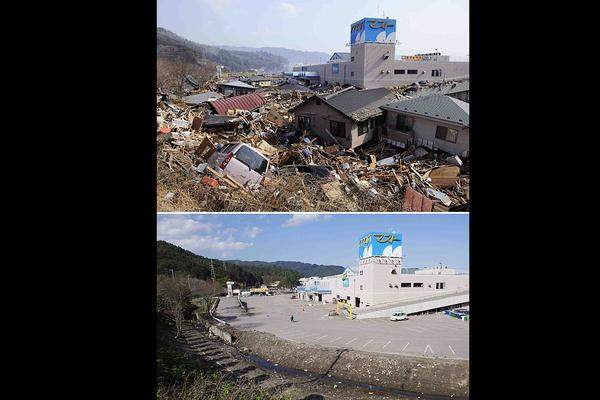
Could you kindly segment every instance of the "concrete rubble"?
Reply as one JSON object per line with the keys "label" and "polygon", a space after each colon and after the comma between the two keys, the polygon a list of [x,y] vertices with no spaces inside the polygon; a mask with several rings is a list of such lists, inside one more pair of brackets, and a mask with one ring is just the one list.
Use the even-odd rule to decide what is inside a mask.
{"label": "concrete rubble", "polygon": [[[293,115],[287,111],[315,93],[324,94],[333,93],[343,89],[339,87],[314,88],[310,91],[286,90],[276,86],[259,91],[267,102],[257,110],[228,109],[226,115],[216,115],[207,102],[190,105],[172,95],[157,94],[157,159],[158,211],[469,211],[469,161],[440,151],[432,151],[412,144],[403,149],[375,139],[354,150],[345,149],[336,144],[326,145],[321,138],[307,131],[297,130],[293,124]],[[269,159],[270,166],[260,184],[242,186],[229,177],[222,177],[206,164],[210,155],[229,142],[244,142]],[[410,96],[410,87],[393,88],[398,99]],[[210,81],[193,95],[216,90],[216,81]]]}

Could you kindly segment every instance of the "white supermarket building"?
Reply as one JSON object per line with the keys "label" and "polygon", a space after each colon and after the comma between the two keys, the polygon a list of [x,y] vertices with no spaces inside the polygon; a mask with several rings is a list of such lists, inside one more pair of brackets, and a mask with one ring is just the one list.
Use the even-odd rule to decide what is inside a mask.
{"label": "white supermarket building", "polygon": [[426,301],[437,298],[452,298],[452,294],[463,295],[460,302],[464,304],[464,294],[468,300],[469,275],[448,267],[402,268],[402,234],[373,232],[366,235],[359,241],[359,259],[357,268],[346,268],[343,273],[331,276],[302,278],[297,289],[299,299],[327,303],[346,302],[356,309],[375,308],[383,305],[422,299]]}

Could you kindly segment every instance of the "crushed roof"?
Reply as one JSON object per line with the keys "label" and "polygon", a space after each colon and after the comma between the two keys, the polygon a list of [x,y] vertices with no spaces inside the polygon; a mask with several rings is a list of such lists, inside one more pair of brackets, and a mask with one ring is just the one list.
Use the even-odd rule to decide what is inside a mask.
{"label": "crushed roof", "polygon": [[427,87],[420,90],[415,93],[413,97],[427,96],[433,94],[440,94],[445,95],[469,91],[469,80],[465,80],[467,81],[449,83],[437,85],[432,87]]}
{"label": "crushed roof", "polygon": [[274,78],[262,76],[251,76],[247,78],[245,80],[258,82],[261,81],[270,81],[274,79]]}
{"label": "crushed roof", "polygon": [[251,111],[256,109],[260,107],[266,103],[266,101],[263,94],[259,93],[253,93],[240,96],[236,96],[228,98],[224,98],[210,102],[211,106],[216,110],[217,114],[226,114],[228,109],[239,109]]}
{"label": "crushed roof", "polygon": [[241,80],[235,80],[237,81],[232,81],[224,83],[220,83],[217,85],[226,86],[236,87],[243,88],[254,89],[254,87],[246,83],[239,81]]}
{"label": "crushed roof", "polygon": [[446,95],[436,94],[426,96],[422,96],[411,99],[396,101],[380,107],[387,110],[398,111],[423,116],[443,121],[450,122],[468,127],[469,125],[469,103],[462,101]]}
{"label": "crushed roof", "polygon": [[208,91],[206,92],[200,93],[184,97],[183,100],[186,104],[191,105],[198,105],[210,101],[222,98],[224,96],[216,92]]}

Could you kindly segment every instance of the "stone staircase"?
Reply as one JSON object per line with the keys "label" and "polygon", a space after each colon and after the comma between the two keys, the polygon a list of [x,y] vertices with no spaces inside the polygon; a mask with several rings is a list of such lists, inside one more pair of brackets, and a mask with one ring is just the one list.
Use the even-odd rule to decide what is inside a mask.
{"label": "stone staircase", "polygon": [[[179,338],[173,340],[173,344],[176,349],[201,358],[204,361],[213,364],[231,378],[243,382],[251,382],[258,385],[264,391],[272,395],[277,393],[293,385],[292,381],[281,376],[261,369],[250,363],[243,358],[236,349],[223,343],[218,339],[214,339],[210,337],[207,331],[203,331],[188,324],[184,328]],[[168,327],[168,333],[174,338],[176,331],[174,325]]]}

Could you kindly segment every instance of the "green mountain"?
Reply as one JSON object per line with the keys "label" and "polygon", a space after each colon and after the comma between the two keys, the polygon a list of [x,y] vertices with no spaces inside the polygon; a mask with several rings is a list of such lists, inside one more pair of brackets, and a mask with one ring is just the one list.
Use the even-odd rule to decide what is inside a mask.
{"label": "green mountain", "polygon": [[227,260],[230,262],[240,266],[260,268],[269,268],[275,266],[296,271],[303,277],[321,276],[327,276],[340,274],[346,269],[342,266],[336,265],[322,265],[306,263],[294,261],[277,261],[273,262],[255,261]]}
{"label": "green mountain", "polygon": [[262,267],[250,265],[243,265],[233,262],[207,258],[196,254],[165,241],[157,241],[157,274],[170,275],[172,270],[176,275],[187,276],[205,280],[211,278],[210,264],[212,260],[215,270],[215,277],[219,282],[224,283],[229,280],[244,284],[248,287],[256,287],[263,283],[268,284],[278,280],[283,285],[289,287],[297,285],[301,274],[294,270],[274,265]]}
{"label": "green mountain", "polygon": [[187,62],[194,63],[202,63],[208,61],[212,62],[218,65],[223,65],[233,72],[239,72],[251,69],[258,69],[263,68],[268,72],[281,72],[289,64],[288,60],[283,57],[264,51],[259,51],[253,52],[234,50],[226,50],[218,47],[200,44],[184,38],[164,28],[157,27],[157,58],[181,59]]}

